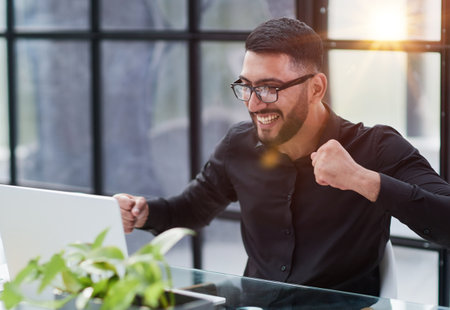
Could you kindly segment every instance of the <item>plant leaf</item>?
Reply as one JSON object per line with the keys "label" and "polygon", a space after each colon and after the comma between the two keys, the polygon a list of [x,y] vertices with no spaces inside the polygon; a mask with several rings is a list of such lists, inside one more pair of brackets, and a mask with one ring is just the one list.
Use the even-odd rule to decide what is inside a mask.
{"label": "plant leaf", "polygon": [[38,292],[42,292],[52,281],[56,276],[56,275],[62,271],[66,268],[65,262],[60,253],[56,254],[55,254],[51,257],[50,261],[43,266],[42,275],[42,279]]}
{"label": "plant leaf", "polygon": [[105,297],[101,309],[108,310],[119,310],[128,309],[132,303],[139,289],[140,283],[139,279],[131,277],[126,277],[117,282],[111,286],[109,292]]}
{"label": "plant leaf", "polygon": [[150,243],[151,244],[156,247],[159,247],[159,251],[162,256],[169,251],[172,247],[186,235],[194,235],[195,233],[193,230],[185,228],[173,228],[168,230],[167,230],[155,237]]}
{"label": "plant leaf", "polygon": [[14,307],[21,302],[24,298],[25,297],[21,294],[19,289],[16,283],[10,282],[5,282],[4,285],[3,292],[1,298],[6,309],[10,309]]}
{"label": "plant leaf", "polygon": [[95,290],[91,287],[87,287],[79,294],[75,302],[76,309],[84,309],[91,298],[94,291]]}
{"label": "plant leaf", "polygon": [[67,269],[68,270],[63,270],[61,273],[63,283],[65,287],[64,291],[70,292],[71,293],[75,293],[82,289],[84,287],[83,286],[76,274]]}
{"label": "plant leaf", "polygon": [[150,307],[155,308],[159,305],[159,299],[162,293],[164,293],[164,286],[161,282],[157,282],[153,284],[146,287],[144,291],[144,304]]}
{"label": "plant leaf", "polygon": [[107,233],[109,230],[109,228],[108,228],[99,233],[99,234],[95,239],[93,244],[92,245],[92,249],[96,249],[102,246],[103,243]]}
{"label": "plant leaf", "polygon": [[38,262],[40,258],[38,256],[37,258],[30,260],[26,266],[18,273],[13,281],[16,285],[20,285],[23,281],[28,281],[35,278],[37,273],[38,273]]}
{"label": "plant leaf", "polygon": [[114,246],[105,246],[103,247],[97,248],[90,252],[87,256],[88,259],[94,259],[94,260],[98,259],[102,260],[109,259],[123,260],[125,257],[121,250],[118,247]]}
{"label": "plant leaf", "polygon": [[97,296],[101,298],[105,296],[107,292],[108,287],[117,281],[114,280],[109,278],[105,278],[98,281],[93,284],[94,291],[92,295],[95,297]]}
{"label": "plant leaf", "polygon": [[91,276],[96,275],[94,276],[98,276],[102,278],[109,278],[117,274],[116,266],[115,265],[108,262],[100,261],[102,262],[89,261],[85,261],[80,264],[80,269],[81,267],[83,271]]}
{"label": "plant leaf", "polygon": [[69,295],[61,299],[47,300],[26,300],[27,303],[41,308],[56,309],[58,309],[64,306],[64,305],[75,297],[74,295]]}

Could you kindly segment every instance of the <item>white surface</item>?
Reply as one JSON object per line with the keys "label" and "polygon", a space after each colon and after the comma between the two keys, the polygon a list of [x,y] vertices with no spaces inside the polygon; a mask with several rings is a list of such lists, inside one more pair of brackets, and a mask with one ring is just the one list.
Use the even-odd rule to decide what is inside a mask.
{"label": "white surface", "polygon": [[224,297],[212,295],[196,292],[180,289],[172,289],[172,292],[175,293],[179,294],[196,298],[203,299],[207,300],[211,302],[216,306],[221,305],[226,303],[226,298]]}
{"label": "white surface", "polygon": [[93,242],[95,238],[102,230],[109,228],[103,245],[117,245],[127,256],[127,250],[118,203],[114,198],[94,195],[36,189],[16,186],[0,185],[0,232],[9,273],[11,277],[15,276],[19,270],[25,266],[30,259],[37,256],[41,257],[41,262],[47,261],[51,255],[60,251],[69,243],[78,242]]}
{"label": "white surface", "polygon": [[380,278],[381,282],[380,287],[380,297],[391,298],[397,298],[398,293],[397,290],[397,279],[394,253],[391,241],[388,240],[383,258],[380,263]]}

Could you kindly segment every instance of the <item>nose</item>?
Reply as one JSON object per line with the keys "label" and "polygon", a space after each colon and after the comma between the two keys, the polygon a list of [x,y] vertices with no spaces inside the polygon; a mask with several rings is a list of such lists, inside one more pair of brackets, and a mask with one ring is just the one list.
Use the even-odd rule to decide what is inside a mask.
{"label": "nose", "polygon": [[254,91],[253,91],[250,96],[249,100],[247,102],[247,107],[250,113],[251,112],[256,112],[260,110],[266,106],[266,103],[262,102],[258,97]]}

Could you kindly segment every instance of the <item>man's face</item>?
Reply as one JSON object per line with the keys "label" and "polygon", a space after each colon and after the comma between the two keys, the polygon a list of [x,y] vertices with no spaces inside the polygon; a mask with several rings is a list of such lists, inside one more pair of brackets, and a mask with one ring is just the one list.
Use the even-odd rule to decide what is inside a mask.
{"label": "man's face", "polygon": [[[259,139],[266,145],[280,145],[289,141],[301,128],[308,114],[308,98],[306,88],[307,83],[293,86],[278,92],[278,100],[273,103],[263,103],[253,92],[248,102],[245,102],[253,122],[257,130]],[[309,73],[294,69],[289,56],[284,54],[260,54],[249,51],[247,51],[244,59],[242,71],[240,77],[243,83],[256,87],[265,85],[278,87],[287,82]]]}

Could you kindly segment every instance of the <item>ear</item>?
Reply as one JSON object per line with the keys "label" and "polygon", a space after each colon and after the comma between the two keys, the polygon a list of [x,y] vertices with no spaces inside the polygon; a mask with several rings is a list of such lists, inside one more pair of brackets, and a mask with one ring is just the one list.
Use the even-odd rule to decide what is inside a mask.
{"label": "ear", "polygon": [[327,88],[327,79],[324,73],[317,73],[312,79],[311,84],[310,82],[311,88],[311,92],[313,101],[321,101],[325,95]]}

